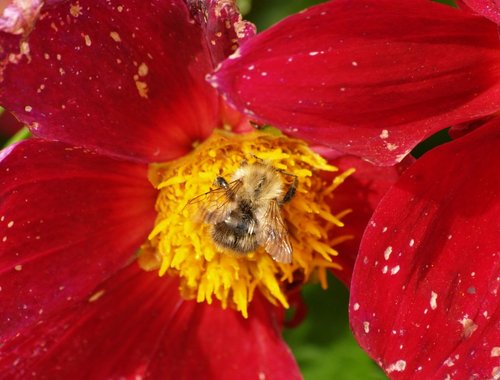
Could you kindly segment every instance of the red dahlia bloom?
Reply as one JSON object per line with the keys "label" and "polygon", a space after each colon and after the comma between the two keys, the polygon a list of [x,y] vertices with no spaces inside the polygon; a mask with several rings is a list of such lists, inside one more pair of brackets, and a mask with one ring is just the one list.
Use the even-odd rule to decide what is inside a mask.
{"label": "red dahlia bloom", "polygon": [[[292,135],[303,136],[312,125],[320,131],[316,139],[342,150],[362,155],[381,164],[391,164],[400,160],[417,143],[430,134],[452,125],[453,137],[475,131],[428,153],[406,172],[384,197],[364,234],[351,285],[350,317],[353,330],[359,342],[392,378],[457,378],[500,378],[500,311],[498,293],[500,285],[500,221],[498,168],[500,164],[500,120],[494,117],[500,106],[500,45],[498,35],[499,16],[498,2],[490,0],[467,0],[468,12],[425,1],[367,0],[353,2],[340,0],[319,6],[304,14],[298,23],[293,17],[260,35],[241,48],[240,57],[223,63],[216,79],[222,92],[226,91],[230,103],[246,109],[259,120],[284,126]],[[266,89],[268,76],[287,84],[291,95]],[[309,56],[310,64],[301,66],[293,61],[300,55]],[[358,134],[345,141],[354,128]],[[290,44],[273,45],[279,39]],[[316,20],[313,27],[307,19]]]}
{"label": "red dahlia bloom", "polygon": [[[399,161],[417,143],[433,132],[454,125],[453,133],[475,131],[428,153],[406,172],[384,197],[365,232],[352,280],[350,314],[352,327],[359,342],[392,378],[495,378],[500,377],[500,310],[498,298],[500,283],[500,221],[498,168],[500,164],[500,120],[494,117],[500,106],[500,47],[497,24],[500,19],[496,1],[464,1],[476,12],[466,12],[426,1],[366,0],[353,2],[339,0],[316,7],[298,18],[291,18],[245,44],[236,59],[225,61],[214,79],[231,104],[243,108],[258,120],[283,126],[293,136],[306,136],[309,127],[319,131],[316,140],[385,165]],[[287,85],[289,93],[270,90],[267,86],[269,76]],[[277,40],[289,42],[277,47]],[[301,65],[294,61],[302,57]]]}
{"label": "red dahlia bloom", "polygon": [[[280,336],[283,306],[288,306],[291,289],[316,273],[322,281],[328,267],[348,283],[360,234],[381,195],[397,177],[396,169],[375,168],[349,155],[330,161],[340,167],[356,167],[359,173],[346,179],[348,171],[325,183],[324,172],[336,170],[303,142],[265,133],[235,135],[250,128],[241,106],[230,110],[204,78],[246,38],[254,49],[252,25],[241,20],[231,1],[124,1],[80,2],[14,2],[4,11],[1,23],[0,102],[30,128],[35,137],[6,148],[0,154],[0,302],[2,306],[0,367],[4,376],[22,378],[111,378],[300,378],[296,363]],[[291,265],[274,262],[261,248],[243,258],[217,252],[204,227],[195,227],[185,206],[192,196],[208,190],[213,179],[253,154],[300,178],[296,196],[283,210],[289,226],[295,256]],[[311,125],[294,127],[306,141],[316,142],[319,131]],[[286,94],[272,75],[267,82],[259,78],[255,86],[276,87],[277,100]],[[317,25],[306,13],[295,17],[295,25]],[[357,238],[349,242],[337,229],[345,223]],[[310,54],[299,54],[294,60],[304,69],[310,64]],[[345,180],[345,191],[337,190],[332,204],[332,191]],[[265,120],[266,113],[253,112],[257,121]],[[283,104],[290,104],[297,94],[293,91]],[[290,45],[288,41],[275,41],[277,47]],[[213,132],[223,126],[234,132]],[[268,46],[261,46],[263,62]],[[336,258],[342,244],[344,254]],[[355,211],[346,216],[347,207]]]}

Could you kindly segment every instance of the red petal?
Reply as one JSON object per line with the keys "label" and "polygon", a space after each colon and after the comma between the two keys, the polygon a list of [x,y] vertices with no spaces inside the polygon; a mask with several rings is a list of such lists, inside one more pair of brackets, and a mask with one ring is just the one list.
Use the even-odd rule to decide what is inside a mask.
{"label": "red petal", "polygon": [[339,0],[325,3],[289,18],[253,38],[241,47],[238,53],[222,63],[222,67],[211,80],[233,105],[260,122],[274,124],[290,134],[318,144],[326,145],[347,153],[361,156],[382,165],[390,165],[401,160],[420,141],[440,129],[495,112],[500,108],[500,51],[496,25],[447,6],[427,1],[372,0]]}
{"label": "red petal", "polygon": [[429,152],[408,169],[381,201],[365,233],[353,276],[351,291],[350,317],[353,330],[362,347],[395,379],[422,378],[488,379],[497,377],[499,369],[500,315],[498,292],[500,285],[500,214],[498,169],[500,165],[500,120],[495,120],[462,138],[439,147]]}
{"label": "red petal", "polygon": [[452,139],[456,139],[461,137],[482,126],[497,116],[491,115],[485,117],[473,120],[472,121],[456,125],[449,127],[448,134]]}
{"label": "red petal", "polygon": [[362,235],[374,211],[382,197],[399,178],[401,174],[413,161],[408,159],[403,163],[393,167],[379,167],[353,156],[344,155],[329,161],[334,165],[338,167],[343,171],[353,167],[357,171],[349,177],[345,181],[335,192],[335,197],[331,205],[333,213],[339,213],[344,210],[351,209],[351,213],[345,216],[342,220],[345,224],[340,233],[353,236],[351,240],[346,241],[335,247],[341,254],[334,260],[342,265],[343,270],[333,270],[334,275],[349,286]]}
{"label": "red petal", "polygon": [[230,310],[224,310],[216,306],[199,305],[183,318],[177,318],[170,327],[172,331],[163,340],[151,369],[152,379],[169,378],[200,379],[204,378],[221,380],[246,379],[301,379],[299,370],[291,352],[281,338],[275,316],[271,312],[269,303],[262,298],[257,297],[252,302],[249,312],[250,317],[246,320],[237,312]]}
{"label": "red petal", "polygon": [[36,326],[30,334],[18,337],[4,348],[5,358],[0,367],[4,374],[19,375],[35,373],[43,378],[100,379],[116,378],[177,379],[253,379],[264,378],[289,379],[300,378],[296,364],[276,329],[270,307],[258,298],[251,308],[251,317],[245,321],[238,312],[182,300],[179,296],[177,280],[170,278],[159,278],[156,273],[146,273],[133,264],[99,287],[94,302],[84,302],[69,313],[59,315],[41,325]]}
{"label": "red petal", "polygon": [[212,61],[217,64],[233,53],[237,49],[239,45],[255,35],[256,29],[252,23],[243,20],[235,2],[224,0],[186,0],[194,17],[202,27],[204,31],[204,35],[211,53]]}
{"label": "red petal", "polygon": [[147,181],[147,166],[115,160],[63,144],[32,139],[12,146],[0,153],[0,302],[3,316],[0,320],[0,334],[2,338],[7,338],[89,295],[95,286],[123,266],[134,254],[152,228],[155,216],[154,205],[156,192]]}
{"label": "red petal", "polygon": [[478,14],[483,16],[489,19],[497,24],[500,24],[500,1],[496,0],[459,0],[456,2],[460,5],[464,4],[469,7]]}
{"label": "red petal", "polygon": [[[1,55],[7,55],[9,64],[2,68],[3,80],[0,89],[0,99],[3,105],[15,113],[21,121],[30,124],[34,135],[96,148],[107,153],[149,161],[162,161],[177,157],[191,150],[193,142],[205,138],[218,123],[218,98],[215,91],[206,83],[205,76],[213,67],[201,28],[193,22],[183,0],[158,0],[151,2],[138,0],[97,2],[89,0],[65,2],[45,7],[33,31],[21,46],[21,55],[8,50]],[[12,35],[2,34],[0,44],[11,41]]]}

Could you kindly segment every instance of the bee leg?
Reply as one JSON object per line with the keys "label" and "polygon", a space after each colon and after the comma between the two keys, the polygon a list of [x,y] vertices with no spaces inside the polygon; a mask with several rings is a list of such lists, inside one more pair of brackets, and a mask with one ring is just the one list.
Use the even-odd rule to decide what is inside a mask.
{"label": "bee leg", "polygon": [[294,178],[293,182],[288,189],[283,198],[280,202],[280,205],[282,205],[288,202],[292,199],[296,192],[296,189],[298,184],[298,180],[297,176],[289,173],[284,173],[288,175],[294,176]]}
{"label": "bee leg", "polygon": [[253,154],[252,155],[252,156],[257,162],[262,163],[265,161],[261,158]]}

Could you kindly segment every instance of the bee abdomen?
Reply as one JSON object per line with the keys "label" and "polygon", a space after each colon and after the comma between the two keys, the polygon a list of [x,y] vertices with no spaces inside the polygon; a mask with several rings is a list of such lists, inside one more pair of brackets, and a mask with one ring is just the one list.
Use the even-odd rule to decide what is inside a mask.
{"label": "bee abdomen", "polygon": [[256,250],[258,246],[256,235],[253,231],[253,228],[249,229],[244,223],[231,224],[225,221],[214,224],[212,232],[212,237],[215,243],[223,248],[229,249],[241,253],[247,253]]}

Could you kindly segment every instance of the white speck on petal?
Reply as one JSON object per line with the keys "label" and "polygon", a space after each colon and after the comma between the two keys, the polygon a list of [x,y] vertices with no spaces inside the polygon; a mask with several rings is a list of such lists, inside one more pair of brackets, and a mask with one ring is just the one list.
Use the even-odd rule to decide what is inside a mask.
{"label": "white speck on petal", "polygon": [[91,46],[92,42],[89,35],[85,34],[83,36],[85,41],[85,45],[89,47]]}
{"label": "white speck on petal", "polygon": [[463,326],[463,329],[462,334],[464,338],[468,338],[476,331],[478,327],[474,322],[474,321],[466,316],[465,315],[463,319],[459,321]]}
{"label": "white speck on petal", "polygon": [[389,151],[393,151],[397,149],[398,147],[398,145],[391,143],[386,143],[386,146]]}
{"label": "white speck on petal", "polygon": [[30,47],[28,42],[26,41],[22,41],[20,45],[20,52],[25,55],[28,56],[29,56],[30,51]]}
{"label": "white speck on petal", "polygon": [[311,56],[315,56],[319,54],[319,52],[317,51],[313,51],[308,53],[310,57]]}
{"label": "white speck on petal", "polygon": [[23,267],[22,265],[17,265],[13,268],[17,271],[21,271]]}
{"label": "white speck on petal", "polygon": [[138,75],[142,77],[146,76],[148,73],[149,69],[146,63],[142,62],[140,66],[138,68]]}
{"label": "white speck on petal", "polygon": [[383,233],[387,232],[388,228],[389,227],[384,226],[382,230],[382,234]]}
{"label": "white speck on petal", "polygon": [[364,322],[363,323],[363,328],[365,333],[369,333],[370,329],[370,323],[366,321]]}
{"label": "white speck on petal", "polygon": [[352,66],[357,67],[358,65],[359,64],[355,61],[352,61]]}
{"label": "white speck on petal", "polygon": [[102,297],[102,295],[106,292],[104,291],[106,290],[102,289],[98,291],[94,293],[94,294],[89,297],[88,302],[94,302],[98,300],[98,299]]}
{"label": "white speck on petal", "polygon": [[388,130],[385,129],[383,130],[382,131],[379,136],[380,136],[381,139],[385,139],[388,138],[389,134]]}
{"label": "white speck on petal", "polygon": [[384,256],[385,260],[389,260],[390,256],[392,252],[392,246],[388,246],[385,250],[384,252]]}
{"label": "white speck on petal", "polygon": [[75,4],[71,4],[70,7],[70,14],[74,17],[76,18],[82,14],[82,8],[79,4],[78,2]]}
{"label": "white speck on petal", "polygon": [[353,310],[356,311],[358,311],[360,307],[359,303],[355,303],[353,306]]}
{"label": "white speck on petal", "polygon": [[148,93],[149,89],[147,83],[143,81],[135,80],[136,87],[139,95],[142,98],[148,98]]}
{"label": "white speck on petal", "polygon": [[382,273],[385,274],[388,272],[388,267],[386,264],[382,269]]}
{"label": "white speck on petal", "polygon": [[437,300],[438,294],[433,291],[431,292],[430,305],[432,310],[435,310],[437,307]]}
{"label": "white speck on petal", "polygon": [[498,347],[493,347],[491,351],[491,357],[499,357],[500,355],[500,347],[496,346]]}
{"label": "white speck on petal", "polygon": [[28,105],[26,106],[25,106],[24,110],[27,112],[31,112],[32,111],[32,107]]}
{"label": "white speck on petal", "polygon": [[392,364],[386,368],[386,372],[389,373],[396,371],[397,372],[401,372],[405,370],[406,368],[406,361],[404,360],[398,360],[398,361]]}
{"label": "white speck on petal", "polygon": [[7,225],[8,228],[10,228],[14,225],[14,221],[10,221]]}
{"label": "white speck on petal", "polygon": [[394,267],[391,270],[391,275],[394,275],[398,273],[400,269],[400,266],[398,265]]}
{"label": "white speck on petal", "polygon": [[409,243],[409,246],[412,247],[414,246],[415,240],[413,239],[411,239]]}
{"label": "white speck on petal", "polygon": [[449,358],[447,359],[442,363],[448,367],[450,367],[454,366],[455,363],[454,362],[452,358]]}
{"label": "white speck on petal", "polygon": [[115,31],[111,31],[110,33],[110,37],[116,42],[121,42],[121,38],[119,34]]}

